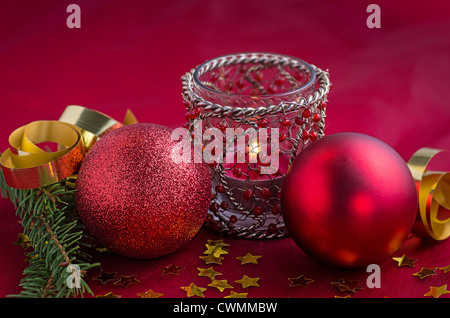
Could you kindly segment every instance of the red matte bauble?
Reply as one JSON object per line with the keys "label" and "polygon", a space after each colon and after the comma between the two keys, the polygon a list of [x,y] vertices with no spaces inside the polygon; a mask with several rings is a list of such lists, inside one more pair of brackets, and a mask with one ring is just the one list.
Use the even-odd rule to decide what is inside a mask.
{"label": "red matte bauble", "polygon": [[289,234],[301,249],[314,258],[330,265],[342,268],[359,268],[382,261],[397,250],[410,232],[415,220],[417,209],[417,194],[414,180],[407,165],[398,153],[385,143],[373,137],[356,133],[337,133],[323,138],[311,144],[296,157],[283,182],[281,200],[283,217]]}
{"label": "red matte bauble", "polygon": [[76,197],[79,216],[89,232],[100,244],[121,255],[134,258],[156,258],[174,252],[192,239],[200,229],[206,217],[211,198],[211,185],[209,167],[203,163],[175,163],[170,155],[175,142],[171,140],[171,129],[160,125],[138,123],[117,129],[102,137],[90,150],[81,166],[77,180],[77,192]]}

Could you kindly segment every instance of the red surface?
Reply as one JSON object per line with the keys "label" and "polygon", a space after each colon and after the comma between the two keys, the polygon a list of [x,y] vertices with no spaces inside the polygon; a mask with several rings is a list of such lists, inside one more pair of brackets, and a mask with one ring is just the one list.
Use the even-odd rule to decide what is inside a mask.
{"label": "red surface", "polygon": [[[388,143],[406,160],[418,149],[423,146],[450,149],[450,95],[448,76],[450,68],[450,6],[447,1],[435,0],[394,4],[389,1],[374,1],[381,6],[381,29],[369,29],[366,25],[368,1],[287,1],[166,1],[162,2],[138,1],[75,1],[81,8],[81,29],[70,29],[66,27],[68,1],[7,1],[0,3],[0,108],[0,149],[6,149],[9,132],[20,126],[37,119],[57,119],[67,105],[76,104],[99,110],[121,120],[127,108],[131,108],[140,121],[161,124],[174,128],[182,126],[184,120],[180,76],[206,59],[229,53],[253,51],[270,51],[296,56],[330,71],[333,87],[327,112],[326,133],[352,131],[369,134]],[[416,267],[399,267],[389,258],[381,266],[381,289],[368,289],[365,283],[368,274],[363,271],[341,271],[321,265],[304,254],[290,238],[268,241],[257,241],[220,237],[232,245],[222,265],[212,265],[234,288],[235,292],[248,292],[248,297],[331,297],[342,294],[330,283],[342,277],[359,281],[365,289],[356,293],[351,297],[422,297],[431,287],[450,283],[450,274],[436,269],[436,275],[421,280],[411,275],[422,267],[442,267],[450,264],[450,241],[434,242],[413,237],[404,243],[394,256],[406,255],[417,259]],[[132,297],[151,288],[167,297],[185,297],[186,293],[179,288],[193,283],[206,288],[209,278],[197,276],[197,267],[208,267],[198,257],[204,252],[206,239],[218,239],[217,235],[203,229],[193,240],[178,252],[158,260],[138,261],[107,254],[97,255],[95,259],[102,262],[102,270],[120,275],[135,275],[140,282],[126,287],[90,280],[90,285],[96,295],[111,291],[123,297]],[[11,202],[0,199],[0,265],[0,296],[18,293],[25,262],[22,248],[13,244],[20,230]],[[235,281],[243,276],[260,277],[259,286],[242,289]],[[241,265],[235,258],[248,252],[262,256],[257,264]],[[289,287],[289,279],[302,275],[315,280],[306,287]],[[171,264],[186,268],[177,275],[163,275],[159,268]],[[228,289],[221,293],[216,289],[208,287],[204,297],[220,297],[230,294]],[[90,277],[98,276],[100,268],[89,273]]]}

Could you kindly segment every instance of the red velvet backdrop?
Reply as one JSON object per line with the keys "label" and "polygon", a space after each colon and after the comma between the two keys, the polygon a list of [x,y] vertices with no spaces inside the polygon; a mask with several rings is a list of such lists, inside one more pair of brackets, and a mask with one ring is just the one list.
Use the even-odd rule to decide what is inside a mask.
{"label": "red velvet backdrop", "polygon": [[[448,76],[450,69],[450,6],[446,0],[434,0],[410,2],[377,1],[299,1],[294,0],[168,1],[25,1],[7,0],[0,3],[0,149],[6,149],[9,134],[16,128],[34,120],[57,119],[67,105],[78,104],[104,112],[117,119],[122,119],[126,108],[131,108],[140,122],[151,122],[175,128],[184,124],[184,109],[181,98],[180,76],[207,59],[230,53],[254,51],[276,52],[299,57],[323,69],[329,69],[333,86],[327,110],[326,134],[351,131],[369,134],[388,143],[406,160],[418,149],[426,146],[450,150],[450,93]],[[423,297],[432,287],[450,283],[450,274],[438,269],[435,275],[422,280],[412,275],[423,267],[442,267],[450,264],[450,241],[437,242],[411,237],[394,256],[405,254],[417,260],[414,267],[400,267],[390,258],[381,264],[381,289],[371,289],[366,286],[366,271],[340,271],[318,263],[307,256],[289,238],[267,241],[246,240],[219,236],[203,228],[191,242],[178,252],[157,260],[132,260],[104,252],[94,256],[103,265],[89,273],[88,281],[95,295],[103,295],[110,291],[123,297],[134,297],[150,289],[169,297],[186,297],[186,292],[179,288],[192,283],[205,288],[210,279],[198,276],[197,267],[212,267],[223,274],[216,279],[225,279],[235,288],[222,291],[209,286],[204,293],[205,297],[224,297],[232,291],[248,293],[248,297],[329,297],[350,295],[354,297]],[[0,297],[20,293],[19,281],[26,265],[23,248],[13,244],[21,230],[11,202],[1,199],[0,204]],[[221,239],[230,244],[229,254],[224,255],[223,265],[206,265],[199,257],[204,252],[207,239]],[[138,281],[127,287],[93,280],[101,271],[117,273],[117,277],[135,275]],[[71,2],[81,6],[81,29],[69,29],[66,25],[66,8]],[[367,6],[372,2],[381,6],[381,29],[371,29],[366,26]],[[341,293],[332,283],[343,277],[359,282],[364,289],[354,293]],[[242,288],[236,281],[244,274],[259,278],[259,287]],[[256,264],[241,265],[236,258],[248,252],[261,256]],[[305,286],[289,287],[290,279],[302,275],[315,281]],[[163,275],[160,268],[172,264],[185,268],[177,274]]]}

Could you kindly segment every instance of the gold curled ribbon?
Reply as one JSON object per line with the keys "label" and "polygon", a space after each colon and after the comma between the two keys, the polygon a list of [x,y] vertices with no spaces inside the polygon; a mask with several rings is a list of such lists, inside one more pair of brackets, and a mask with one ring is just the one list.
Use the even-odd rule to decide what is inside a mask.
{"label": "gold curled ribbon", "polygon": [[445,210],[450,213],[450,173],[446,172],[426,171],[427,166],[433,157],[444,150],[429,148],[421,148],[413,154],[408,163],[411,172],[416,183],[416,187],[418,192],[418,214],[414,228],[419,235],[427,235],[436,240],[444,240],[450,237],[450,217],[445,217]]}
{"label": "gold curled ribbon", "polygon": [[[81,138],[81,134],[79,130],[76,126],[58,121],[36,121],[30,123],[15,130],[9,137],[10,147],[1,155],[0,160],[5,180],[10,187],[21,189],[29,189],[42,187],[62,180],[69,176],[78,170],[84,157],[85,150]],[[45,142],[53,142],[59,145],[58,150],[53,152],[48,152],[37,145]]]}
{"label": "gold curled ribbon", "polygon": [[60,121],[75,125],[80,129],[82,137],[86,150],[89,150],[95,143],[101,137],[113,130],[122,127],[123,125],[127,125],[138,122],[135,117],[129,109],[127,110],[123,124],[105,114],[82,106],[74,105],[68,105],[58,120]]}
{"label": "gold curled ribbon", "polygon": [[[19,189],[29,189],[43,187],[67,179],[72,176],[76,180],[76,174],[84,158],[85,154],[95,143],[98,139],[113,130],[129,124],[138,123],[132,111],[127,110],[123,124],[104,114],[81,106],[69,105],[65,110],[58,121],[38,121],[32,122],[15,130],[9,137],[10,147],[1,155],[0,160],[6,183],[11,187]],[[38,145],[49,142],[55,143],[59,145],[56,151],[47,151]]]}

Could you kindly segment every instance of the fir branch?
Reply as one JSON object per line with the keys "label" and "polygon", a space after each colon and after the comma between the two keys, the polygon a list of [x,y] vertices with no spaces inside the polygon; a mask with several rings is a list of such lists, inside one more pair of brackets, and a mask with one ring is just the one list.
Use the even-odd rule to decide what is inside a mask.
{"label": "fir branch", "polygon": [[[10,295],[10,297],[72,297],[83,296],[86,292],[93,293],[83,278],[88,269],[100,264],[90,264],[90,256],[84,252],[80,251],[80,246],[88,246],[81,222],[76,214],[75,190],[67,189],[64,182],[58,183],[39,189],[22,190],[9,187],[6,183],[2,172],[0,170],[0,183],[1,195],[5,198],[9,198],[16,208],[16,214],[20,217],[25,235],[29,238],[33,251],[28,254],[29,265],[23,272],[24,276],[20,284],[22,290],[19,295]],[[70,270],[69,265],[77,265],[80,269],[80,288],[69,288],[67,282],[70,275],[75,273],[75,269]]]}

